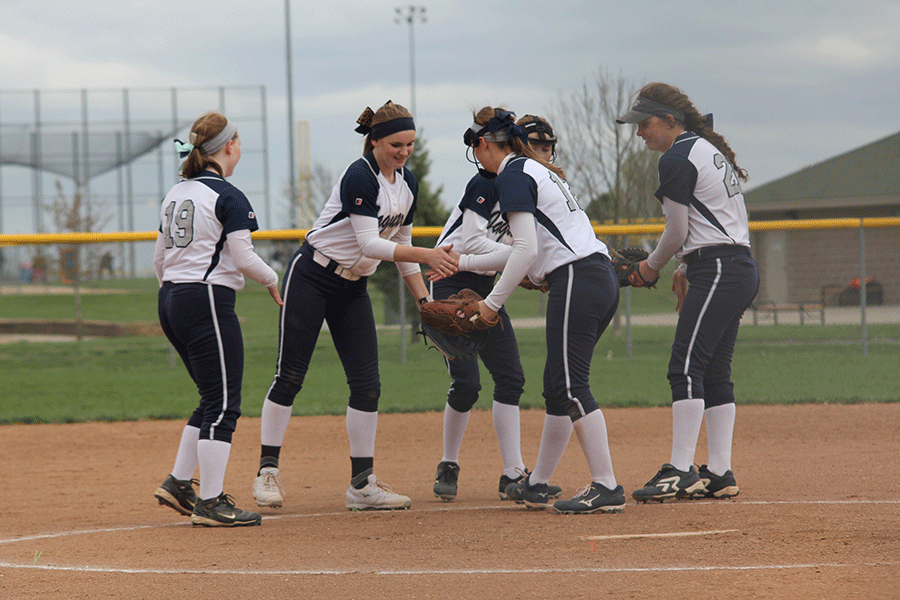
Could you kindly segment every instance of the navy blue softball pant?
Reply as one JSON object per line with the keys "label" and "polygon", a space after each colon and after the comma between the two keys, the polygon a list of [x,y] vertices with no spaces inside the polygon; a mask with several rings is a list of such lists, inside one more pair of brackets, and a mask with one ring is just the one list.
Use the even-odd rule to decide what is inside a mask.
{"label": "navy blue softball pant", "polygon": [[200,439],[210,439],[230,443],[240,412],[244,351],[241,329],[235,310],[235,290],[227,287],[202,283],[179,283],[164,282],[158,293],[158,313],[162,329],[173,346],[179,354],[200,394],[200,402],[187,424],[200,429]]}
{"label": "navy blue softball pant", "polygon": [[673,402],[689,398],[704,399],[706,408],[735,402],[731,377],[731,364],[741,317],[756,296],[759,286],[758,267],[748,248],[741,246],[715,246],[702,249],[685,257],[689,287],[679,314],[668,370]]}
{"label": "navy blue softball pant", "polygon": [[[517,406],[524,389],[525,378],[520,358],[516,337],[505,307],[501,307],[499,314],[503,327],[494,327],[488,330],[485,346],[479,353],[479,357],[493,378],[494,384],[494,400],[499,403]],[[458,412],[467,412],[476,404],[481,387],[478,360],[445,360],[448,365],[448,371],[453,381],[448,392],[447,403]],[[459,272],[452,276],[433,283],[432,294],[435,300],[445,299],[465,288],[472,289],[484,298],[489,295],[493,287],[495,277],[467,272]]]}
{"label": "navy blue softball pant", "polygon": [[598,406],[590,390],[590,367],[595,346],[617,310],[619,299],[619,285],[609,259],[603,254],[598,253],[557,268],[546,277],[545,281],[549,286],[545,333],[547,346],[547,356],[544,373],[544,395],[547,414],[556,416],[569,415],[573,421],[596,410]]}
{"label": "navy blue softball pant", "polygon": [[313,251],[309,244],[303,244],[291,258],[282,283],[283,306],[280,311],[278,356],[274,380],[267,394],[267,399],[284,406],[291,406],[302,387],[323,323],[327,323],[337,352],[342,363],[350,390],[349,407],[369,413],[377,411],[380,386],[377,337],[371,300],[367,292],[367,278],[363,277],[355,281],[344,279],[313,261]]}

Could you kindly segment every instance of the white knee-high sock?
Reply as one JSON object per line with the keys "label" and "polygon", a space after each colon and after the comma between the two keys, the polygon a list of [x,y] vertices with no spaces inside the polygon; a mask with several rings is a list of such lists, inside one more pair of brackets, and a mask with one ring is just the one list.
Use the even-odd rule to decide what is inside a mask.
{"label": "white knee-high sock", "polygon": [[708,446],[708,470],[717,475],[722,475],[731,468],[731,459],[733,435],[736,411],[736,405],[732,403],[716,406],[705,410]]}
{"label": "white knee-high sock", "polygon": [[175,479],[184,480],[191,480],[198,465],[197,445],[199,438],[199,428],[188,425],[186,425],[183,430],[174,466],[171,474]]}
{"label": "white knee-high sock", "polygon": [[197,450],[199,461],[200,477],[199,498],[205,500],[219,496],[223,492],[224,480],[230,453],[231,444],[223,441],[203,439],[198,441]]}
{"label": "white knee-high sock", "polygon": [[442,461],[458,463],[459,452],[470,416],[470,412],[459,412],[454,409],[448,404],[446,404],[443,416],[443,456]]}
{"label": "white knee-high sock", "polygon": [[281,405],[266,399],[263,404],[261,416],[261,445],[268,446],[282,446],[287,427],[291,416],[292,407]]}
{"label": "white knee-high sock", "polygon": [[703,419],[704,403],[703,399],[685,399],[674,402],[672,406],[673,422],[673,433],[671,457],[670,463],[678,470],[687,471],[693,464],[699,434]]}
{"label": "white knee-high sock", "polygon": [[492,416],[493,424],[498,440],[504,467],[504,474],[513,478],[518,476],[517,469],[524,470],[525,468],[521,452],[520,415],[518,406],[505,404],[494,401],[492,407]]}
{"label": "white knee-high sock", "polygon": [[589,467],[593,481],[601,484],[609,489],[613,489],[617,486],[614,474],[608,443],[607,431],[604,417],[601,410],[597,409],[574,422],[574,428]]}
{"label": "white knee-high sock", "polygon": [[347,411],[346,422],[347,429],[350,446],[350,457],[374,457],[378,412],[367,412],[361,411],[348,407]]}
{"label": "white knee-high sock", "polygon": [[531,483],[548,483],[550,478],[557,467],[569,442],[573,429],[573,425],[570,417],[566,415],[561,416],[545,414],[540,446],[534,469],[530,478]]}

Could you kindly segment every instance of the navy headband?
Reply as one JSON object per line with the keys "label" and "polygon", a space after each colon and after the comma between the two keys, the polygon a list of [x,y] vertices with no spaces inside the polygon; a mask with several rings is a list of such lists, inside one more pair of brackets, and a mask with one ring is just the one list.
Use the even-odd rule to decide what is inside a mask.
{"label": "navy headband", "polygon": [[372,125],[370,126],[360,125],[354,130],[364,135],[368,134],[370,140],[377,140],[402,131],[410,130],[415,131],[415,125],[412,117],[400,117]]}

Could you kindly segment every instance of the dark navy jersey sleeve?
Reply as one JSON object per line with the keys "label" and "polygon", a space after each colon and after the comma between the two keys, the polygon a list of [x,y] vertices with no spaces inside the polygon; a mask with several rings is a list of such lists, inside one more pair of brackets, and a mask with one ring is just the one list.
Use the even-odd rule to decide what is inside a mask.
{"label": "dark navy jersey sleeve", "polygon": [[655,194],[661,203],[665,196],[673,201],[686,206],[690,206],[697,180],[697,169],[687,157],[680,154],[670,152],[663,155],[660,159],[658,168],[660,185]]}
{"label": "dark navy jersey sleeve", "polygon": [[341,182],[340,187],[342,210],[347,213],[373,217],[377,218],[379,213],[378,202],[379,187],[377,177],[370,167],[367,161],[363,158],[356,161],[348,168]]}
{"label": "dark navy jersey sleeve", "polygon": [[483,217],[486,221],[490,221],[493,207],[497,201],[497,194],[493,179],[488,179],[477,173],[469,182],[466,187],[464,194],[459,204],[459,208],[463,210],[470,210]]}
{"label": "dark navy jersey sleeve", "polygon": [[241,191],[234,187],[229,187],[220,194],[216,202],[215,213],[217,218],[223,225],[223,235],[227,235],[232,232],[247,229],[252,232],[258,230],[258,223],[254,212],[247,198]]}
{"label": "dark navy jersey sleeve", "polygon": [[537,184],[533,178],[521,170],[521,164],[515,164],[520,161],[511,161],[495,180],[496,191],[501,211],[505,213],[512,212],[526,212],[535,213],[537,205]]}
{"label": "dark navy jersey sleeve", "polygon": [[417,207],[418,185],[416,177],[409,169],[404,167],[402,171],[402,175],[405,182],[412,194],[413,200],[412,204],[403,225],[413,225],[413,218]]}

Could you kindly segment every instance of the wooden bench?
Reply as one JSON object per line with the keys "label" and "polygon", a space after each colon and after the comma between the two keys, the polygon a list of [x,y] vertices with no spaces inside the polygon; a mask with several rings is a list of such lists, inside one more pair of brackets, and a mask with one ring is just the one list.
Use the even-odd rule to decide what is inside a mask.
{"label": "wooden bench", "polygon": [[821,324],[825,325],[825,316],[824,303],[820,302],[808,302],[777,304],[773,302],[760,302],[752,306],[754,325],[758,324],[759,320],[771,317],[773,324],[778,325],[778,312],[797,312],[799,315],[799,321],[801,325],[805,324],[806,318],[814,318],[817,312]]}

